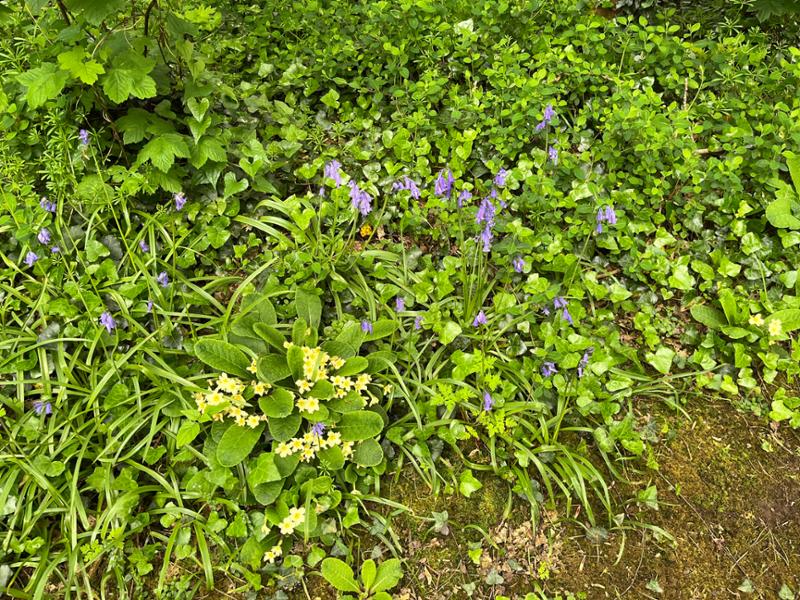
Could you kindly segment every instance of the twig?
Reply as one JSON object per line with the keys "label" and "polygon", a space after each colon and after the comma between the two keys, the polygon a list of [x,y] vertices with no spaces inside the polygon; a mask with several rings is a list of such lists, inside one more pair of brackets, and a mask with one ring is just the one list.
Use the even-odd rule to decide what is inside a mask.
{"label": "twig", "polygon": [[147,37],[149,30],[149,18],[153,8],[158,2],[158,0],[151,0],[146,9],[144,15],[144,36]]}
{"label": "twig", "polygon": [[62,16],[64,20],[68,26],[72,24],[70,20],[68,11],[62,0],[57,0],[57,4],[61,12]]}

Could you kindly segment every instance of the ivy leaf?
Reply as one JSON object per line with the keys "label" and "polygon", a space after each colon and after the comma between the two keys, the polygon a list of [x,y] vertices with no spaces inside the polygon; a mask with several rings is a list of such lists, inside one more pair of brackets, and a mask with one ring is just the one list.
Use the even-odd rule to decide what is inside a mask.
{"label": "ivy leaf", "polygon": [[468,498],[475,492],[482,488],[482,483],[476,479],[470,469],[466,469],[459,475],[459,490],[463,496]]}
{"label": "ivy leaf", "polygon": [[83,48],[76,48],[58,55],[58,60],[62,69],[69,72],[72,76],[79,79],[84,83],[91,85],[97,81],[99,75],[104,74],[105,70],[102,65],[93,60],[86,60],[89,56]]}
{"label": "ivy leaf", "polygon": [[255,446],[263,431],[265,426],[262,422],[256,428],[243,427],[236,425],[230,426],[223,434],[217,447],[216,456],[219,463],[225,467],[232,467],[237,465],[243,461],[249,454]]}
{"label": "ivy leaf", "polygon": [[44,63],[41,67],[27,71],[17,76],[17,81],[27,88],[26,98],[32,109],[42,105],[46,102],[59,96],[69,76],[66,72],[59,70],[55,64],[51,63]]}
{"label": "ivy leaf", "polygon": [[770,224],[777,228],[800,229],[800,220],[793,215],[793,209],[796,206],[787,190],[780,197],[769,204],[765,210],[766,217]]}
{"label": "ivy leaf", "polygon": [[194,349],[196,356],[203,362],[215,369],[224,372],[247,378],[248,376],[247,368],[250,362],[245,354],[237,347],[224,341],[211,339],[201,339],[196,342]]}
{"label": "ivy leaf", "polygon": [[149,141],[140,151],[137,158],[137,163],[142,164],[148,160],[162,172],[168,172],[174,163],[175,157],[188,158],[190,154],[188,147],[182,136],[176,133],[163,134]]}
{"label": "ivy leaf", "polygon": [[658,371],[663,374],[668,374],[670,370],[675,353],[672,349],[662,345],[655,353],[647,353],[646,357],[648,362]]}

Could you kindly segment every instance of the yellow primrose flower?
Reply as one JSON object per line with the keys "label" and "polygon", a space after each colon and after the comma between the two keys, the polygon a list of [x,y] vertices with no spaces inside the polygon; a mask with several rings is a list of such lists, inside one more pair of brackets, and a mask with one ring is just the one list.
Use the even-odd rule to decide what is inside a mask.
{"label": "yellow primrose flower", "polygon": [[340,375],[336,375],[332,377],[331,382],[335,387],[339,388],[343,388],[345,385],[345,377],[339,376]]}
{"label": "yellow primrose flower", "polygon": [[342,445],[342,453],[345,458],[349,458],[353,453],[353,450],[354,442],[348,441],[349,442],[344,442]]}
{"label": "yellow primrose flower", "polygon": [[261,420],[259,417],[260,416],[252,415],[248,417],[247,418],[247,425],[252,428],[253,428],[257,427]]}
{"label": "yellow primrose flower", "polygon": [[360,385],[365,385],[371,382],[371,376],[365,373],[358,376],[356,384]]}
{"label": "yellow primrose flower", "polygon": [[276,447],[276,452],[280,458],[285,458],[291,455],[293,451],[290,445],[286,442],[282,442]]}
{"label": "yellow primrose flower", "polygon": [[340,357],[336,356],[332,356],[330,359],[331,366],[335,369],[340,369],[343,365],[344,367],[345,361]]}
{"label": "yellow primrose flower", "polygon": [[327,380],[328,378],[327,370],[324,368],[320,367],[317,372],[317,376],[316,379],[319,380]]}
{"label": "yellow primrose flower", "polygon": [[284,519],[279,525],[280,533],[283,535],[288,535],[294,532],[295,527],[294,523],[286,519]]}
{"label": "yellow primrose flower", "polygon": [[297,380],[295,383],[298,389],[298,392],[302,394],[308,392],[312,387],[309,381],[305,380]]}
{"label": "yellow primrose flower", "polygon": [[325,366],[328,362],[330,358],[330,357],[327,353],[323,352],[321,352],[321,353],[318,360],[320,366]]}
{"label": "yellow primrose flower", "polygon": [[284,341],[283,343],[283,347],[288,350],[289,349],[295,345],[290,341]]}
{"label": "yellow primrose flower", "polygon": [[314,370],[313,366],[305,365],[304,364],[303,371],[304,377],[308,380],[309,380],[313,379],[314,371]]}
{"label": "yellow primrose flower", "polygon": [[225,397],[220,391],[216,390],[206,396],[207,404],[214,406],[221,404],[225,401]]}
{"label": "yellow primrose flower", "polygon": [[256,374],[257,372],[257,359],[253,358],[250,365],[246,369],[251,373]]}
{"label": "yellow primrose flower", "polygon": [[233,406],[228,409],[228,415],[232,417],[237,418],[246,416],[244,412],[241,408],[237,406]]}
{"label": "yellow primrose flower", "polygon": [[253,390],[255,395],[261,396],[265,394],[269,390],[269,385],[261,382],[256,382],[252,384]]}
{"label": "yellow primrose flower", "polygon": [[326,438],[325,442],[328,447],[332,447],[341,443],[341,435],[339,432],[329,431]]}
{"label": "yellow primrose flower", "polygon": [[302,450],[304,446],[303,441],[299,438],[293,438],[290,442],[290,446],[293,452],[300,451]]}
{"label": "yellow primrose flower", "polygon": [[287,518],[291,519],[294,523],[300,523],[304,521],[306,513],[305,507],[301,506],[299,507],[293,507],[289,509],[289,515]]}
{"label": "yellow primrose flower", "polygon": [[204,400],[205,396],[205,392],[194,392],[193,397],[197,403],[201,401]]}
{"label": "yellow primrose flower", "polygon": [[244,427],[246,424],[246,418],[242,415],[239,416],[235,418],[235,422],[237,426]]}
{"label": "yellow primrose flower", "polygon": [[338,398],[344,398],[348,393],[346,389],[342,388],[335,390],[335,397]]}
{"label": "yellow primrose flower", "polygon": [[353,378],[345,377],[342,385],[342,389],[349,390],[354,386],[354,383],[352,379]]}
{"label": "yellow primrose flower", "polygon": [[760,327],[764,324],[764,320],[761,314],[756,314],[749,317],[749,324],[752,325]]}
{"label": "yellow primrose flower", "polygon": [[781,320],[777,319],[772,319],[768,326],[768,330],[771,337],[776,337],[782,334],[782,324]]}
{"label": "yellow primrose flower", "polygon": [[264,535],[268,534],[271,528],[268,521],[267,522],[266,517],[263,523],[262,522],[261,531]]}
{"label": "yellow primrose flower", "polygon": [[198,409],[200,413],[204,413],[206,408],[207,408],[207,403],[203,400],[198,400],[196,403]]}
{"label": "yellow primrose flower", "polygon": [[265,562],[270,563],[274,563],[276,557],[275,557],[274,553],[270,550],[266,551],[263,558]]}
{"label": "yellow primrose flower", "polygon": [[237,406],[242,406],[245,404],[245,400],[241,393],[237,393],[232,395],[231,395],[230,399],[233,404]]}
{"label": "yellow primrose flower", "polygon": [[312,413],[316,412],[319,408],[319,400],[316,398],[299,398],[296,404],[299,410],[305,412]]}
{"label": "yellow primrose flower", "polygon": [[224,413],[220,412],[219,412],[212,415],[212,420],[215,421],[223,421],[224,417]]}
{"label": "yellow primrose flower", "polygon": [[301,458],[303,462],[309,462],[315,457],[315,453],[313,449],[309,447],[306,447],[302,452],[301,454]]}

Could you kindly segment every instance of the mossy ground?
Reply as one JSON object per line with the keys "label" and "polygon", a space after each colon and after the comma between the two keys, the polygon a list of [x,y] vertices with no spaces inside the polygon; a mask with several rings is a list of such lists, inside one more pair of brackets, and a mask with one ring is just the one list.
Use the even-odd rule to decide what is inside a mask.
{"label": "mossy ground", "polygon": [[[387,490],[390,498],[411,508],[415,516],[405,515],[395,519],[394,526],[403,543],[407,561],[404,595],[409,598],[478,598],[492,598],[501,593],[514,596],[541,589],[552,595],[565,591],[585,594],[586,598],[776,598],[784,583],[796,591],[800,585],[800,435],[784,428],[774,429],[722,402],[692,410],[692,418],[667,414],[649,405],[663,437],[657,452],[659,470],[639,473],[637,487],[615,486],[618,498],[632,497],[634,491],[654,482],[658,490],[659,510],[644,509],[630,502],[625,511],[628,517],[660,527],[674,536],[674,544],[650,528],[613,529],[587,536],[584,528],[563,520],[558,524],[553,513],[544,514],[536,531],[531,530],[527,505],[515,498],[509,519],[503,520],[508,495],[505,483],[486,477],[483,488],[467,499],[454,495],[432,498],[418,478],[406,474]],[[449,532],[433,532],[430,522],[419,520],[435,511],[449,513]],[[483,554],[476,565],[467,552],[482,540]],[[738,590],[749,586],[754,590],[749,593]]]}

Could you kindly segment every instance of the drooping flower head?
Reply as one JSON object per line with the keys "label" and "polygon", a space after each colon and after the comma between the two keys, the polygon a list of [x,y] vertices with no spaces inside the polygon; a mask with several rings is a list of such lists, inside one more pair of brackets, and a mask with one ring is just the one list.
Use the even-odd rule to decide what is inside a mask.
{"label": "drooping flower head", "polygon": [[535,130],[538,132],[544,129],[552,120],[555,115],[555,112],[551,104],[549,104],[544,108],[543,119],[541,122],[536,125]]}
{"label": "drooping flower head", "polygon": [[342,178],[340,173],[341,163],[337,160],[334,159],[325,164],[324,171],[324,177],[331,179],[335,182],[337,188],[342,185]]}
{"label": "drooping flower head", "polygon": [[104,311],[101,315],[99,319],[101,325],[105,327],[109,333],[116,327],[116,323],[113,317],[110,312]]}
{"label": "drooping flower head", "polygon": [[178,211],[182,210],[188,200],[183,192],[179,192],[174,194],[173,199],[174,197],[175,207]]}
{"label": "drooping flower head", "polygon": [[38,261],[39,257],[36,253],[32,251],[28,251],[24,259],[24,263],[29,267],[30,267]]}
{"label": "drooping flower head", "polygon": [[481,232],[480,237],[483,244],[483,252],[490,252],[493,239],[493,231],[491,225],[487,223]]}
{"label": "drooping flower head", "polygon": [[34,410],[36,414],[41,416],[43,414],[46,416],[52,414],[52,404],[48,401],[34,401],[33,406]]}
{"label": "drooping flower head", "polygon": [[407,176],[404,176],[403,180],[395,182],[392,187],[392,191],[406,190],[410,192],[412,198],[419,199],[421,193],[420,189],[418,185],[414,180]]}
{"label": "drooping flower head", "polygon": [[398,296],[395,301],[395,308],[396,312],[401,312],[405,310],[405,301],[403,297],[399,296]]}
{"label": "drooping flower head", "polygon": [[371,201],[371,197],[367,192],[360,189],[354,181],[350,181],[349,185],[351,189],[350,196],[353,207],[359,211],[363,217],[367,215],[372,211]]}
{"label": "drooping flower head", "polygon": [[582,357],[577,368],[578,377],[582,378],[587,367],[590,359],[594,351],[594,347],[589,347],[585,352]]}
{"label": "drooping flower head", "polygon": [[147,312],[148,314],[152,312],[153,306],[153,302],[150,300],[148,300],[147,305]]}
{"label": "drooping flower head", "polygon": [[435,193],[437,196],[450,198],[454,182],[454,178],[450,169],[442,169],[439,173],[435,183]]}
{"label": "drooping flower head", "polygon": [[81,144],[81,145],[85,147],[89,145],[90,134],[89,133],[86,129],[80,129],[78,134]]}
{"label": "drooping flower head", "polygon": [[471,192],[465,189],[466,190],[462,190],[457,199],[457,204],[458,208],[462,208],[464,202],[470,200],[473,196]]}
{"label": "drooping flower head", "polygon": [[513,267],[516,273],[522,273],[524,269],[525,264],[524,260],[520,257],[519,256],[515,258],[514,258],[512,262]]}
{"label": "drooping flower head", "polygon": [[557,165],[558,163],[558,155],[559,157],[558,151],[554,146],[550,146],[548,150],[548,157],[553,163]]}
{"label": "drooping flower head", "polygon": [[494,220],[496,213],[496,209],[489,196],[482,199],[476,214],[476,224],[486,224],[492,226],[494,225]]}
{"label": "drooping flower head", "polygon": [[57,254],[61,251],[59,246],[55,245],[51,247],[50,250],[52,254]]}
{"label": "drooping flower head", "polygon": [[144,239],[143,239],[139,241],[139,247],[142,252],[147,252],[149,251],[149,247],[147,243],[146,243]]}
{"label": "drooping flower head", "polygon": [[473,320],[472,327],[478,327],[487,323],[487,318],[483,310],[480,310]]}
{"label": "drooping flower head", "polygon": [[326,428],[324,424],[319,421],[312,426],[311,431],[312,434],[317,437],[321,437],[325,431]]}
{"label": "drooping flower head", "polygon": [[599,208],[596,218],[597,225],[595,230],[598,234],[603,232],[603,223],[607,223],[613,225],[617,223],[617,216],[612,206],[609,205]]}
{"label": "drooping flower head", "polygon": [[37,236],[38,241],[42,244],[48,244],[51,240],[51,234],[47,228],[42,228],[39,232]]}
{"label": "drooping flower head", "polygon": [[373,325],[367,320],[362,320],[361,323],[361,328],[362,332],[370,334],[374,333],[373,332]]}
{"label": "drooping flower head", "polygon": [[571,325],[573,324],[573,320],[570,313],[569,313],[567,301],[562,297],[558,296],[554,298],[553,304],[555,309],[562,309],[562,318],[566,321]]}
{"label": "drooping flower head", "polygon": [[548,361],[544,362],[541,368],[541,372],[544,377],[549,377],[559,372],[558,371],[554,362]]}
{"label": "drooping flower head", "polygon": [[422,324],[423,318],[420,316],[415,317],[414,328],[416,330],[420,330],[422,326]]}
{"label": "drooping flower head", "polygon": [[488,412],[493,408],[494,402],[489,392],[485,391],[483,395],[483,410]]}
{"label": "drooping flower head", "polygon": [[495,176],[494,179],[494,184],[499,187],[503,187],[505,185],[508,172],[502,167]]}
{"label": "drooping flower head", "polygon": [[169,281],[168,274],[165,272],[160,272],[156,278],[157,282],[160,286],[165,288],[169,285]]}
{"label": "drooping flower head", "polygon": [[40,200],[40,207],[44,210],[48,212],[55,213],[57,209],[57,205],[54,203],[48,200],[46,196],[43,196]]}

